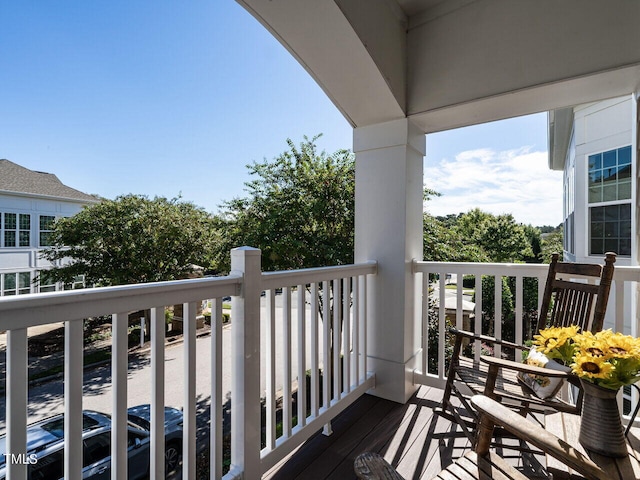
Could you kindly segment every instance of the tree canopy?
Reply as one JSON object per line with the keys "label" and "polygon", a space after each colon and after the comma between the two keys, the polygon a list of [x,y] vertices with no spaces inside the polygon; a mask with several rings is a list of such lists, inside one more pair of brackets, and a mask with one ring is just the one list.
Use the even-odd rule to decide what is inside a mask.
{"label": "tree canopy", "polygon": [[289,138],[287,142],[289,149],[271,161],[254,162],[246,166],[253,179],[245,184],[246,196],[225,202],[222,206],[222,213],[216,217],[219,239],[216,249],[217,266],[220,271],[229,271],[229,249],[245,244],[262,249],[263,270],[290,269],[353,263],[355,164],[352,153],[346,150],[340,150],[332,154],[318,151],[316,144],[317,137],[307,138],[297,146]]}
{"label": "tree canopy", "polygon": [[129,194],[86,207],[73,217],[59,219],[55,223],[52,235],[52,246],[43,252],[43,256],[50,261],[69,259],[69,263],[50,270],[47,274],[55,281],[71,282],[76,275],[84,275],[87,282],[99,285],[116,285],[170,280],[182,278],[191,271],[194,265],[208,266],[211,260],[212,226],[212,217],[202,209],[188,202],[160,197],[150,199],[144,196]]}
{"label": "tree canopy", "polygon": [[511,214],[494,215],[476,208],[464,213],[442,217],[434,217],[427,213],[424,214],[424,260],[442,261],[497,262],[541,262],[541,242],[539,229],[530,225],[518,224]]}

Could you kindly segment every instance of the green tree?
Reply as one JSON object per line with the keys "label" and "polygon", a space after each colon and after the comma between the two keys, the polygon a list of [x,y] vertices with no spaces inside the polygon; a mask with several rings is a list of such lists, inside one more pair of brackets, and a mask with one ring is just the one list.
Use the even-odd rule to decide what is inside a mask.
{"label": "green tree", "polygon": [[483,250],[490,261],[499,262],[506,262],[523,261],[533,256],[533,251],[524,226],[517,223],[511,214],[505,214],[496,216],[476,208],[459,216],[453,227],[466,244],[477,245]]}
{"label": "green tree", "polygon": [[541,233],[540,229],[531,225],[523,225],[523,230],[531,248],[532,255],[524,259],[528,263],[538,263],[542,262],[542,244]]}
{"label": "green tree", "polygon": [[543,259],[544,263],[550,263],[552,254],[555,253],[560,253],[560,260],[562,260],[563,246],[563,229],[561,225],[557,230],[546,234],[542,240],[541,251],[542,249],[541,256]]}
{"label": "green tree", "polygon": [[53,262],[63,259],[70,259],[69,263],[51,270],[47,274],[56,281],[71,282],[76,275],[84,275],[87,282],[99,285],[118,285],[178,279],[189,273],[194,265],[208,266],[210,261],[212,237],[212,218],[207,212],[191,203],[162,197],[148,198],[144,196],[130,194],[86,207],[75,216],[57,220],[52,235],[53,246],[44,251],[43,256]]}
{"label": "green tree", "polygon": [[478,245],[474,243],[466,242],[457,230],[449,227],[438,218],[434,217],[427,213],[423,214],[423,254],[424,260],[430,261],[471,262],[479,262],[488,261],[488,257],[482,248]]}
{"label": "green tree", "polygon": [[253,179],[245,184],[247,196],[225,202],[222,206],[222,213],[216,218],[220,236],[216,248],[216,262],[219,271],[229,271],[229,250],[240,245],[248,245],[262,249],[264,270],[292,269],[352,263],[354,246],[354,214],[355,164],[352,152],[341,150],[330,155],[316,148],[317,136],[310,139],[304,136],[304,140],[298,147],[288,138],[289,149],[271,161],[255,162],[247,166]]}

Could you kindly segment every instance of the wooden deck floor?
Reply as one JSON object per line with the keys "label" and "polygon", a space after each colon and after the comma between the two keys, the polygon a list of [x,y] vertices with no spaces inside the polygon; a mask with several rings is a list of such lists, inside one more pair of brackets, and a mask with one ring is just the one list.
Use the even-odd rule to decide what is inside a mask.
{"label": "wooden deck floor", "polygon": [[470,448],[470,444],[456,425],[434,413],[434,407],[438,406],[442,395],[442,390],[422,386],[408,403],[403,405],[368,395],[364,395],[333,421],[333,433],[330,437],[318,434],[311,438],[287,459],[267,473],[264,478],[274,480],[354,479],[353,460],[362,452],[373,451],[383,455],[407,480],[430,479],[451,462],[462,455]]}

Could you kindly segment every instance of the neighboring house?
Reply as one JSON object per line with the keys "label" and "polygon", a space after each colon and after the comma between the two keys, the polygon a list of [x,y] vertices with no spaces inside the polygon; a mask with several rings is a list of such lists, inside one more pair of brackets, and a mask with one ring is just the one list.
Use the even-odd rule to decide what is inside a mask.
{"label": "neighboring house", "polygon": [[99,198],[79,191],[65,185],[53,174],[30,170],[5,159],[0,159],[0,296],[23,294],[58,290],[66,287],[46,280],[46,275],[42,276],[36,284],[38,273],[52,266],[50,262],[40,258],[40,250],[50,245],[50,233],[55,218],[73,216],[85,205],[99,203]]}
{"label": "neighboring house", "polygon": [[[564,260],[583,262],[597,262],[602,260],[605,252],[612,251],[618,254],[616,266],[639,265],[638,213],[639,205],[637,188],[638,128],[638,95],[629,95],[549,112],[549,165],[551,169],[564,171]],[[625,308],[625,325],[636,315],[630,302]],[[613,290],[610,302],[616,297]]]}

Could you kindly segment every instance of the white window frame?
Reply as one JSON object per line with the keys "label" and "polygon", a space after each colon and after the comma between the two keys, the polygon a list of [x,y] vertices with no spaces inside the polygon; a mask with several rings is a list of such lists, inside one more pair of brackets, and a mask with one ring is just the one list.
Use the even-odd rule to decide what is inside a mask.
{"label": "white window frame", "polygon": [[[630,219],[631,223],[629,243],[630,241],[630,250],[629,254],[623,254],[616,252],[620,257],[627,258],[632,258],[634,254],[634,210],[635,188],[633,180],[635,178],[634,149],[634,144],[624,143],[622,144],[591,152],[585,154],[584,159],[586,165],[585,172],[586,179],[585,183],[586,217],[587,238],[586,251],[588,256],[596,257],[601,255],[605,252],[600,252],[594,253],[592,250],[592,223],[591,218],[592,208],[622,205],[626,204],[630,205],[631,213]],[[631,191],[629,199],[589,202],[590,179],[589,157],[607,152],[620,150],[619,149],[631,147]]]}
{"label": "white window frame", "polygon": [[[1,211],[0,214],[1,217],[0,222],[0,246],[7,248],[30,248],[32,245],[32,213],[24,213],[13,211]],[[6,229],[6,216],[7,214],[16,216],[16,229]],[[15,238],[15,245],[6,246],[5,232],[14,232]],[[27,216],[29,219],[29,229],[21,229],[20,224],[21,216]],[[20,245],[20,232],[27,232],[29,239],[28,245]]]}

